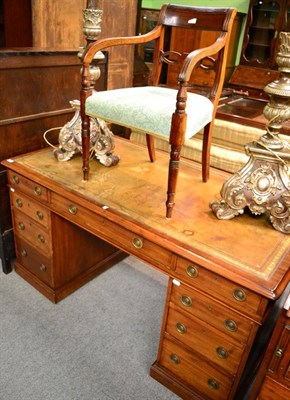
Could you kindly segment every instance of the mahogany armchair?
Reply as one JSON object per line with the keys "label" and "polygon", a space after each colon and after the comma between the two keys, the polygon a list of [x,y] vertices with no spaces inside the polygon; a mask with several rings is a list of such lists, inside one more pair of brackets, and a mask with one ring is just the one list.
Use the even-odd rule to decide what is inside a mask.
{"label": "mahogany armchair", "polygon": [[[193,136],[203,128],[202,171],[202,181],[207,181],[209,177],[210,150],[213,124],[221,91],[223,86],[226,68],[226,63],[231,31],[236,12],[235,8],[206,8],[166,4],[161,9],[157,25],[153,30],[146,34],[138,36],[101,39],[92,43],[87,47],[83,55],[81,103],[83,159],[83,174],[84,180],[88,180],[89,172],[89,137],[90,133],[89,118],[96,117],[131,129],[140,131],[145,134],[150,160],[155,161],[154,142],[154,135],[168,138],[171,147],[168,176],[168,182],[166,208],[166,217],[171,218],[176,189],[181,149],[185,141]],[[97,51],[114,46],[143,44],[155,40],[152,70],[149,79],[148,86],[119,89],[102,92],[94,91],[91,84],[89,67]],[[202,31],[215,32],[213,43],[203,48],[195,49],[188,54],[181,54],[175,51],[172,46],[166,47],[169,41],[164,39],[172,28],[195,30],[197,35]],[[214,69],[215,73],[214,83],[206,96],[190,90],[190,79],[196,67],[209,68],[209,64]],[[160,82],[163,63],[170,64],[174,63],[180,65],[178,80],[175,87],[164,87]]]}

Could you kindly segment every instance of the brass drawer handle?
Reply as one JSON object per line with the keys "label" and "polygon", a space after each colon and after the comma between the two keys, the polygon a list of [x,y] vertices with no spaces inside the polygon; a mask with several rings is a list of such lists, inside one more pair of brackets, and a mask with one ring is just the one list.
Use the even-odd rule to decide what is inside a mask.
{"label": "brass drawer handle", "polygon": [[214,379],[208,379],[208,384],[210,388],[214,390],[218,390],[219,389],[219,385],[217,381]]}
{"label": "brass drawer handle", "polygon": [[283,354],[284,350],[283,348],[278,348],[274,351],[276,352],[274,353],[276,357],[281,358]]}
{"label": "brass drawer handle", "polygon": [[246,296],[245,292],[241,289],[235,289],[233,292],[233,297],[238,301],[242,302],[246,300]]}
{"label": "brass drawer handle", "polygon": [[225,321],[224,324],[225,328],[230,331],[233,332],[237,331],[237,327],[236,323],[232,320],[229,319]]}
{"label": "brass drawer handle", "polygon": [[18,225],[19,229],[21,230],[25,230],[25,224],[23,222],[19,222]]}
{"label": "brass drawer handle", "polygon": [[23,205],[23,203],[21,199],[19,198],[17,198],[16,200],[16,204],[20,209]]}
{"label": "brass drawer handle", "polygon": [[20,252],[22,257],[26,257],[27,256],[27,252],[26,249],[22,249]]}
{"label": "brass drawer handle", "polygon": [[36,215],[39,220],[43,220],[43,213],[40,211],[36,211]]}
{"label": "brass drawer handle", "polygon": [[77,214],[78,210],[76,206],[71,204],[72,205],[69,205],[68,209],[70,213],[70,214],[75,215]]}
{"label": "brass drawer handle", "polygon": [[184,334],[187,332],[187,329],[185,325],[179,322],[176,325],[176,329],[179,333]]}
{"label": "brass drawer handle", "polygon": [[19,177],[15,175],[13,175],[12,180],[13,183],[15,184],[19,184]]}
{"label": "brass drawer handle", "polygon": [[34,192],[36,196],[40,196],[42,192],[40,187],[36,186],[34,189]]}
{"label": "brass drawer handle", "polygon": [[136,237],[134,238],[133,238],[132,242],[134,247],[138,249],[141,249],[143,247],[143,243],[141,239]]}
{"label": "brass drawer handle", "polygon": [[216,348],[216,352],[218,356],[222,359],[224,359],[228,358],[228,352],[225,348],[221,347],[217,347],[219,348]]}
{"label": "brass drawer handle", "polygon": [[175,364],[179,364],[180,362],[180,358],[175,354],[171,354],[170,356],[170,360],[174,362]]}
{"label": "brass drawer handle", "polygon": [[47,268],[46,267],[44,264],[40,264],[39,267],[40,271],[45,272]]}
{"label": "brass drawer handle", "polygon": [[192,278],[196,278],[198,275],[198,270],[195,266],[191,265],[189,265],[188,267],[187,265],[186,271],[187,275],[191,277]]}
{"label": "brass drawer handle", "polygon": [[44,242],[45,244],[45,239],[43,235],[42,234],[38,234],[37,238],[39,242],[43,244]]}
{"label": "brass drawer handle", "polygon": [[181,301],[183,305],[187,307],[191,307],[192,305],[192,300],[189,296],[183,295],[181,297]]}

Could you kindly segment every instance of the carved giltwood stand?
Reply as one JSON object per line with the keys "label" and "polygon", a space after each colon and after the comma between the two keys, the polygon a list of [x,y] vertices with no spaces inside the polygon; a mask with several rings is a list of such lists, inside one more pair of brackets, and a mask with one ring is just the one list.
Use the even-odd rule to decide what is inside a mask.
{"label": "carved giltwood stand", "polygon": [[246,146],[246,152],[251,156],[249,162],[241,170],[226,181],[221,190],[221,202],[213,201],[210,205],[212,210],[218,219],[231,219],[240,214],[242,214],[247,206],[253,214],[259,215],[268,211],[270,214],[270,220],[274,228],[284,233],[290,233],[290,203],[289,180],[289,173],[283,161],[290,161],[290,153],[283,152],[279,152],[279,160],[267,150],[259,147],[259,143],[251,143]]}
{"label": "carved giltwood stand", "polygon": [[[118,155],[114,155],[113,153],[115,146],[114,139],[114,135],[103,120],[95,118],[90,118],[90,147],[92,155],[104,166],[111,166],[115,165],[119,162],[120,158]],[[80,111],[80,103],[78,99],[70,102],[71,105],[75,111],[73,118],[61,128],[59,135],[59,147],[53,150],[54,156],[60,161],[68,161],[76,154],[82,152],[81,122]]]}
{"label": "carved giltwood stand", "polygon": [[252,213],[258,215],[269,212],[272,225],[277,230],[284,233],[290,233],[290,189],[288,164],[290,160],[289,144],[279,138],[279,131],[283,122],[290,119],[290,33],[281,32],[280,36],[281,44],[277,58],[277,62],[281,74],[279,79],[266,86],[264,90],[269,94],[270,100],[264,109],[263,113],[268,120],[267,133],[256,142],[249,143],[245,147],[246,153],[251,157],[244,167],[225,182],[221,190],[221,202],[211,201],[210,207],[218,219],[231,219],[238,215],[242,214],[247,206]]}
{"label": "carved giltwood stand", "polygon": [[[95,118],[90,118],[90,148],[91,156],[94,156],[102,165],[109,166],[117,165],[121,157],[113,154],[115,146],[114,141],[114,135],[103,120]],[[73,118],[60,130],[59,139],[59,147],[53,151],[54,156],[60,161],[66,161],[71,159],[73,155],[82,151],[81,125],[80,106],[79,100],[74,100],[70,102],[75,111]],[[102,10],[98,9],[98,0],[87,0],[87,8],[83,10],[83,32],[86,37],[87,45],[92,42],[96,41],[101,32]],[[92,89],[95,85],[95,82],[99,79],[101,72],[97,62],[104,59],[104,53],[98,52],[95,56],[93,62],[90,66],[90,78]],[[83,49],[79,52],[78,57],[82,60]]]}

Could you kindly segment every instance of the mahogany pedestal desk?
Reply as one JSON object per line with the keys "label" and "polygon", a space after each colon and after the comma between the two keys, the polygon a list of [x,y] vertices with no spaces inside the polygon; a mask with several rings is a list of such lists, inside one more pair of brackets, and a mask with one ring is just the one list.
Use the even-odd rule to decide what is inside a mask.
{"label": "mahogany pedestal desk", "polygon": [[54,159],[51,150],[47,149],[17,157],[3,162],[8,172],[17,256],[15,271],[52,301],[57,302],[127,253],[135,256],[169,276],[168,289],[157,359],[150,370],[151,376],[185,399],[234,399],[244,391],[238,387],[256,336],[263,326],[275,302],[282,294],[289,280],[290,237],[274,230],[265,215],[257,218],[248,214],[230,221],[218,221],[209,208],[209,201],[219,197],[219,191],[228,174],[212,169],[210,182],[202,184],[200,165],[183,159],[181,165],[178,192],[173,218],[167,221],[165,217],[165,206],[168,154],[159,152],[156,163],[149,162],[146,148],[116,137],[116,153],[122,157],[119,165],[107,168],[92,160],[89,182],[82,181],[81,158],[77,156],[64,164]]}

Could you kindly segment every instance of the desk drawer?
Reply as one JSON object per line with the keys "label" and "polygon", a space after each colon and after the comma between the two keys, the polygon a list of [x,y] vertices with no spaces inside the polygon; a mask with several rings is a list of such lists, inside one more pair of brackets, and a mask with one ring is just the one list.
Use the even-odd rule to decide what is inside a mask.
{"label": "desk drawer", "polygon": [[50,256],[52,252],[52,246],[50,236],[48,232],[42,227],[38,224],[34,222],[24,214],[20,212],[13,212],[14,225],[14,229],[16,234],[21,238],[28,242],[34,247],[40,251],[46,256]]}
{"label": "desk drawer", "polygon": [[37,199],[39,201],[47,202],[48,200],[48,189],[38,184],[31,180],[26,178],[19,174],[12,171],[8,171],[8,182],[11,187],[18,191],[19,190],[33,198]]}
{"label": "desk drawer", "polygon": [[194,316],[216,328],[220,331],[244,343],[248,341],[249,336],[254,326],[254,322],[246,318],[232,310],[219,304],[212,298],[205,296],[199,292],[189,288],[182,284],[178,286],[174,284],[172,286],[171,301],[179,307]]}
{"label": "desk drawer", "polygon": [[[244,313],[254,316],[260,311],[259,309],[262,297],[226,279],[203,268],[198,265],[180,257],[177,260],[176,272],[180,277],[180,279],[201,290],[215,297],[222,302]],[[262,318],[258,318],[259,321]]]}
{"label": "desk drawer", "polygon": [[17,261],[28,270],[38,277],[43,281],[49,283],[47,284],[52,284],[52,274],[51,259],[47,258],[37,251],[29,244],[24,240],[15,235],[16,252],[17,256]]}
{"label": "desk drawer", "polygon": [[232,342],[226,339],[225,336],[211,326],[196,318],[187,316],[173,307],[170,307],[167,322],[166,331],[175,338],[185,344],[213,362],[218,365],[231,374],[235,374],[239,366],[243,352],[243,346],[239,347]]}
{"label": "desk drawer", "polygon": [[42,207],[39,203],[35,202],[28,197],[24,196],[21,192],[16,191],[10,191],[10,195],[11,203],[14,209],[19,210],[24,213],[36,222],[37,222],[46,228],[49,228],[49,224],[50,220],[49,216],[49,212],[46,208]]}
{"label": "desk drawer", "polygon": [[197,355],[186,350],[176,343],[164,338],[160,361],[163,367],[167,368],[171,372],[206,396],[207,399],[218,400],[222,400],[227,399],[232,385],[232,378],[222,373],[219,369],[215,369],[202,358]]}
{"label": "desk drawer", "polygon": [[107,219],[83,207],[73,203],[66,199],[54,193],[51,193],[51,205],[54,210],[65,218],[69,220],[101,238],[122,250],[141,259],[142,261],[150,263],[154,266],[167,270],[172,267],[172,253],[139,235],[134,233]]}

